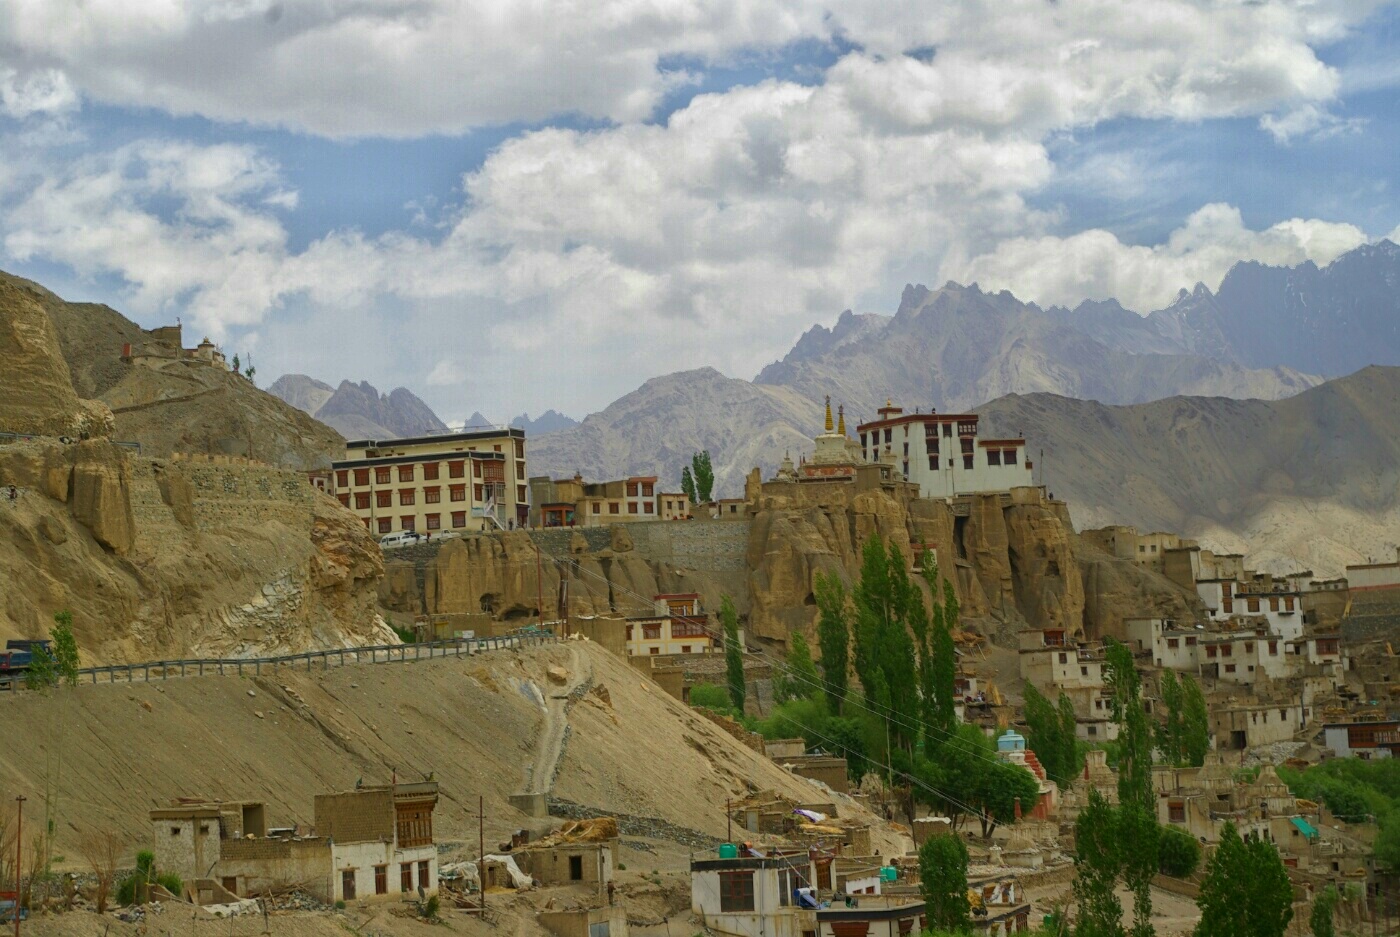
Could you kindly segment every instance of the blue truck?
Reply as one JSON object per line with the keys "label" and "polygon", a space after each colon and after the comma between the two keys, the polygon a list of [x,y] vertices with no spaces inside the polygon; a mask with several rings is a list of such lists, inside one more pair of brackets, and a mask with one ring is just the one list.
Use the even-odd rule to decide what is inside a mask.
{"label": "blue truck", "polygon": [[0,690],[13,689],[16,682],[24,677],[33,662],[36,647],[52,658],[52,641],[45,639],[11,639],[6,642],[5,650],[0,653]]}

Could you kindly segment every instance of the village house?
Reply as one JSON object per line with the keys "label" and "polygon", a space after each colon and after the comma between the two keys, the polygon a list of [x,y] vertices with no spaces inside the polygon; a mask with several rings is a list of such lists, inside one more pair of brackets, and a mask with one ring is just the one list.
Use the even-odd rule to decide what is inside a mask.
{"label": "village house", "polygon": [[1246,750],[1278,742],[1291,740],[1306,724],[1306,709],[1298,699],[1286,697],[1277,701],[1250,699],[1215,702],[1209,708],[1210,730],[1216,750]]}
{"label": "village house", "polygon": [[246,897],[299,887],[325,902],[408,898],[437,893],[437,854],[432,831],[432,814],[439,795],[436,781],[366,787],[314,797],[314,828],[267,828],[264,804],[257,802],[179,801],[151,812],[157,868],[180,875],[187,883],[211,878],[232,894]]}
{"label": "village house", "polygon": [[1113,556],[1134,562],[1138,565],[1162,574],[1166,574],[1166,557],[1168,551],[1196,548],[1197,542],[1168,532],[1139,533],[1135,527],[1123,525],[1116,525],[1083,531],[1081,537]]}
{"label": "village house", "polygon": [[1391,758],[1393,752],[1389,742],[1400,727],[1400,721],[1377,719],[1328,723],[1323,726],[1324,744],[1334,757],[1344,758],[1353,757],[1363,760]]}
{"label": "village house", "polygon": [[621,522],[638,522],[685,519],[692,515],[692,507],[685,493],[661,491],[656,476],[634,476],[607,482],[586,482],[577,474],[571,478],[553,479],[547,476],[537,476],[529,479],[531,505],[528,523],[538,527],[589,527]]}
{"label": "village house", "polygon": [[656,594],[652,614],[627,617],[625,628],[627,654],[633,656],[705,654],[714,652],[720,645],[718,634],[701,605],[701,597],[696,593]]}
{"label": "village house", "polygon": [[500,427],[399,439],[347,441],[345,458],[333,463],[335,497],[358,516],[368,529],[379,536],[403,530],[429,535],[442,531],[475,531],[525,526],[529,519],[529,498],[526,474],[524,430],[516,427]]}
{"label": "village house", "polygon": [[848,906],[838,902],[815,912],[818,937],[915,937],[927,929],[925,902],[910,897],[870,895],[861,897]]}
{"label": "village house", "polygon": [[567,910],[550,910],[537,912],[535,920],[554,937],[628,937],[630,932],[625,908],[618,906]]}
{"label": "village house", "polygon": [[1071,700],[1077,719],[1084,723],[1077,731],[1080,737],[1093,741],[1111,740],[1117,736],[1116,723],[1111,721],[1112,705],[1105,683],[1103,649],[1071,641],[1063,629],[1024,630],[1019,636],[1019,659],[1021,680],[1029,682],[1054,702],[1062,692]]}
{"label": "village house", "polygon": [[815,909],[802,906],[796,898],[798,889],[815,887],[815,864],[807,851],[791,855],[739,856],[737,846],[723,844],[717,857],[695,858],[691,862],[692,911],[702,925],[712,931],[732,937],[809,937],[816,929]]}

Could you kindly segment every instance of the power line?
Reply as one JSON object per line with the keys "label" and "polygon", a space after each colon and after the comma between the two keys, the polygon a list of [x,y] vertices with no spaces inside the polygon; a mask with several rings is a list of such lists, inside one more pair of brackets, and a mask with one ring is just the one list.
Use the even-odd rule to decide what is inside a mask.
{"label": "power line", "polygon": [[[927,732],[940,736],[943,743],[956,745],[960,751],[991,764],[1005,764],[999,760],[969,746],[967,741],[956,734],[933,725],[920,722],[909,722],[891,709],[883,711],[871,708],[861,697],[850,695],[844,701],[878,718],[882,718],[914,733]],[[765,653],[752,651],[741,645],[741,651],[746,655],[824,692],[830,692],[830,685],[825,681],[815,682],[794,670],[784,661],[768,657]],[[594,578],[608,585],[612,592],[633,596],[645,606],[650,606],[655,602],[624,586],[620,586],[598,573],[579,565],[571,565],[574,571]],[[720,636],[711,628],[702,626],[713,640]],[[558,563],[568,561],[547,551],[543,551]]]}

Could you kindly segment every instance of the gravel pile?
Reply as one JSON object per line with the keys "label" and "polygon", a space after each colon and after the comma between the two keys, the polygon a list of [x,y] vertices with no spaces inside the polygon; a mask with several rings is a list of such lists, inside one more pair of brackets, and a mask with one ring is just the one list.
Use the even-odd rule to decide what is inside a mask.
{"label": "gravel pile", "polygon": [[662,819],[623,814],[601,810],[551,796],[549,800],[549,815],[575,820],[605,817],[615,817],[622,835],[667,840],[698,848],[711,848],[720,844],[719,839],[697,831],[678,826]]}

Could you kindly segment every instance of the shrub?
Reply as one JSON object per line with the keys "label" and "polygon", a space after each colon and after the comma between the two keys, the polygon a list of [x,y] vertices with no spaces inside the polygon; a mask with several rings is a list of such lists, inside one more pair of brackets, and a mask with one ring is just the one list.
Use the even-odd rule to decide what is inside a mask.
{"label": "shrub", "polygon": [[713,684],[697,684],[690,689],[689,696],[689,702],[691,706],[710,710],[723,714],[730,715],[735,712],[728,691],[724,687]]}
{"label": "shrub", "polygon": [[426,900],[424,907],[424,917],[429,920],[437,920],[439,916],[440,905],[438,895],[433,895]]}
{"label": "shrub", "polygon": [[1197,869],[1201,858],[1201,847],[1198,841],[1184,830],[1170,826],[1162,826],[1158,839],[1158,855],[1160,871],[1164,874],[1178,878],[1188,877]]}
{"label": "shrub", "polygon": [[183,892],[183,881],[179,875],[172,873],[162,873],[157,876],[156,882],[177,898],[181,896]]}
{"label": "shrub", "polygon": [[346,909],[346,902],[343,900],[337,900],[334,905],[335,909],[338,911],[342,911]]}

